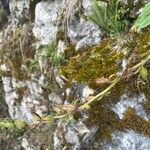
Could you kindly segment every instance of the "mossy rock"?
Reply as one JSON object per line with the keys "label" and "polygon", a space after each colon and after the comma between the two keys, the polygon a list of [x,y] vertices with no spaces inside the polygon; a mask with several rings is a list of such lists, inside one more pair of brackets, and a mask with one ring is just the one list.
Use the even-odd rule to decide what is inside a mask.
{"label": "mossy rock", "polygon": [[[84,83],[88,84],[91,88],[95,89],[95,93],[102,91],[111,83],[99,84],[96,83],[96,79],[104,77],[104,78],[109,79],[111,75],[116,75],[119,71],[123,71],[120,65],[120,63],[124,57],[127,61],[127,67],[131,68],[142,60],[146,58],[146,54],[150,52],[149,49],[149,44],[150,40],[149,35],[149,31],[146,30],[141,33],[129,33],[121,39],[113,38],[108,38],[103,40],[100,44],[83,48],[77,51],[75,50],[75,46],[71,45],[65,50],[66,61],[64,65],[62,65],[60,71],[68,80],[69,86],[75,81],[78,83]],[[112,105],[118,103],[119,99],[122,94],[127,93],[130,98],[136,95],[140,92],[144,93],[148,100],[150,97],[149,89],[150,85],[149,81],[150,77],[148,74],[148,81],[146,81],[144,85],[142,84],[136,84],[140,76],[131,72],[131,76],[129,73],[128,75],[124,74],[122,80],[113,88],[109,94],[105,95],[105,97],[99,101],[94,102],[91,106],[91,108],[89,111],[89,117],[86,121],[87,126],[96,125],[100,128],[97,134],[97,138],[101,138],[102,140],[107,139],[111,139],[111,134],[115,131],[124,131],[127,129],[131,129],[142,134],[149,136],[149,122],[137,116],[134,110],[129,110],[125,113],[125,117],[122,121],[118,117],[111,109]],[[147,69],[149,74],[150,72],[149,62],[144,65]],[[149,112],[150,107],[148,102],[145,106]],[[125,49],[128,54],[123,55]],[[144,131],[144,126],[146,127]],[[115,47],[118,46],[118,48]]]}
{"label": "mossy rock", "polygon": [[[116,51],[112,49],[113,40],[111,39],[105,39],[107,40],[103,40],[100,45],[92,46],[90,46],[86,48],[84,48],[78,51],[75,51],[74,47],[69,47],[69,51],[68,49],[65,50],[66,54],[66,58],[69,60],[66,60],[66,64],[65,65],[61,67],[60,71],[64,76],[68,78],[70,82],[75,81],[81,82],[83,83],[87,83],[90,87],[95,88],[99,87],[98,83],[97,85],[96,83],[96,79],[101,77],[108,78],[112,75],[117,73],[119,71],[119,67],[118,64],[123,57],[123,53],[120,51]],[[72,56],[68,58],[68,54],[69,55]]]}

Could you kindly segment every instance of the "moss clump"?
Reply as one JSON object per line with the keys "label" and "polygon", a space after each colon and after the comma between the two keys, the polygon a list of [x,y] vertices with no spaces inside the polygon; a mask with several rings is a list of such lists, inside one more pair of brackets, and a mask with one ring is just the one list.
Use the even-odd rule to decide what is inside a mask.
{"label": "moss clump", "polygon": [[127,108],[129,109],[125,112],[124,117],[121,121],[120,123],[120,127],[126,129],[131,129],[135,130],[135,131],[145,135],[148,136],[150,136],[150,121],[146,121],[145,119],[141,118],[138,116],[137,116],[135,111],[133,111],[135,110],[131,108]]}
{"label": "moss clump", "polygon": [[[110,109],[109,108],[108,102],[104,102],[103,101],[104,105],[99,103],[95,103],[93,108],[93,106],[92,105],[92,110],[91,112],[90,110],[90,117],[86,122],[87,125],[91,125],[93,124],[98,126],[99,128],[98,132],[97,133],[97,139],[105,140],[109,140],[111,139],[111,135],[116,129],[116,125],[118,124],[119,120],[118,116]],[[92,114],[91,113],[92,112]]]}
{"label": "moss clump", "polygon": [[143,106],[147,114],[150,114],[150,100],[146,101],[143,103]]}
{"label": "moss clump", "polygon": [[[64,49],[65,56],[66,64],[69,63],[69,62],[72,58],[73,57],[76,55],[77,55],[77,51],[75,49],[75,45],[73,44],[69,44],[65,50]],[[79,52],[80,54],[80,51]]]}
{"label": "moss clump", "polygon": [[[116,114],[111,110],[111,106],[116,103],[119,99],[123,92],[128,92],[129,89],[127,89],[132,87],[133,90],[136,90],[135,86],[132,82],[132,85],[131,82],[126,82],[122,81],[118,83],[116,87],[112,89],[112,92],[108,95],[101,101],[96,102],[91,105],[91,109],[89,111],[90,116],[89,117],[86,121],[86,123],[88,126],[95,125],[95,124],[99,127],[99,131],[97,132],[97,136],[98,140],[99,138],[103,140],[110,140],[111,138],[111,134],[115,131],[121,128],[119,127],[118,127],[120,120]],[[130,91],[128,94],[130,95]],[[129,85],[130,83],[130,87]],[[122,128],[121,130],[123,130]]]}
{"label": "moss clump", "polygon": [[145,53],[150,52],[150,44],[149,46],[150,39],[150,35],[149,37],[150,32],[146,30],[140,34],[137,35],[136,39],[137,49],[138,53],[143,55]]}
{"label": "moss clump", "polygon": [[[73,83],[71,82],[74,81],[85,83],[88,84],[91,88],[95,89],[99,89],[105,87],[104,85],[107,85],[107,83],[102,85],[97,82],[98,79],[109,79],[110,75],[115,75],[119,72],[118,71],[122,70],[121,64],[122,58],[125,58],[127,63],[127,67],[128,67],[124,72],[125,77],[127,80],[127,78],[132,76],[134,72],[130,71],[127,70],[131,68],[138,63],[147,56],[148,53],[150,53],[149,48],[149,40],[150,42],[149,34],[150,32],[146,30],[144,33],[130,33],[128,34],[124,37],[120,37],[120,39],[114,38],[107,38],[101,41],[101,43],[95,46],[89,46],[81,49],[77,51],[74,45],[69,45],[67,49],[65,51],[65,58],[66,62],[65,64],[61,66],[60,71],[64,76],[68,78],[69,83]],[[146,64],[146,68],[147,66],[149,64]],[[125,51],[125,55],[123,54]]]}
{"label": "moss clump", "polygon": [[96,79],[101,77],[108,78],[111,76],[109,75],[115,74],[117,73],[119,69],[118,64],[122,57],[123,57],[123,53],[120,51],[116,51],[114,50],[112,45],[114,41],[111,39],[106,39],[101,42],[101,44],[96,46],[84,48],[79,51],[75,53],[74,54],[75,50],[73,48],[71,52],[69,50],[69,52],[71,56],[69,60],[65,65],[61,67],[61,73],[66,76],[69,80],[70,81],[75,81],[88,83],[89,86],[93,88],[96,88],[100,86],[97,84],[96,83]]}

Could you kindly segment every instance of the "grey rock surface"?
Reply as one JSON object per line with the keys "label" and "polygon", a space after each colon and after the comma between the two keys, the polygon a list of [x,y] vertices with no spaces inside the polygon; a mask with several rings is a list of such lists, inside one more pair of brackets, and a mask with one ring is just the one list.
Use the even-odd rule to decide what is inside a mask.
{"label": "grey rock surface", "polygon": [[39,40],[40,44],[47,44],[51,41],[55,39],[58,27],[59,17],[59,15],[62,11],[65,6],[66,3],[65,0],[58,0],[51,2],[52,1],[41,2],[36,5],[35,14],[35,20],[33,30],[33,32],[37,39]]}
{"label": "grey rock surface", "polygon": [[[94,125],[90,127],[85,124],[86,117],[87,119],[89,114],[85,113],[81,114],[81,119],[77,120],[73,119],[65,122],[60,121],[56,122],[56,126],[55,130],[50,128],[48,134],[45,129],[41,137],[31,136],[23,137],[20,145],[26,150],[39,150],[43,148],[42,145],[45,141],[50,142],[48,144],[54,145],[53,150],[64,150],[68,148],[70,150],[80,150],[84,149],[95,150],[150,150],[150,138],[130,130],[123,132],[116,132],[111,135],[112,139],[112,142],[102,141],[96,138],[98,130],[100,130],[98,126]],[[30,20],[33,27],[33,29],[31,24],[31,29],[37,40],[36,43],[38,47],[44,44],[49,44],[53,40],[55,40],[60,24],[60,16],[65,10],[68,0],[41,1],[35,5],[35,20],[30,19],[31,0],[11,0],[9,3],[9,8],[10,14],[4,10],[0,9],[0,29],[6,21],[5,19],[9,18],[8,26],[0,33],[0,44],[2,44],[2,36],[7,37],[6,40],[10,38],[10,33],[16,30],[16,28],[21,27],[25,24],[29,24]],[[61,104],[63,101],[61,96],[54,92],[44,91],[43,86],[44,82],[46,79],[44,74],[40,71],[35,73],[30,74],[30,78],[22,80],[17,79],[11,76],[5,76],[5,73],[2,77],[5,95],[5,101],[8,107],[9,114],[12,119],[22,119],[28,122],[28,123],[33,121],[33,115],[31,111],[33,111],[40,115],[44,114],[49,108],[49,103]],[[98,27],[89,20],[85,20],[82,16],[78,15],[79,9],[75,6],[72,10],[71,17],[67,31],[71,42],[76,45],[76,51],[83,47],[93,44],[98,44],[101,40],[101,32]],[[112,110],[117,114],[121,120],[123,117],[123,113],[130,107],[134,108],[139,116],[149,121],[149,119],[141,104],[145,100],[145,96],[141,94],[138,98],[136,97],[129,98],[126,94],[123,94],[115,105],[112,106]],[[74,89],[75,93],[75,98],[79,98],[83,101],[92,94],[95,92],[87,86],[82,84],[77,84],[75,83],[73,88],[68,88],[65,92],[69,95]],[[85,16],[89,15],[91,7],[91,0],[83,0],[82,4],[85,11]],[[55,79],[59,87],[62,88],[65,80],[57,71],[54,71]],[[11,67],[4,63],[3,64],[0,59],[0,71],[5,72],[3,73],[11,72]],[[59,51],[63,51],[65,49],[66,45],[65,41],[61,40],[58,43],[57,47]],[[17,90],[19,89],[26,89],[20,95]],[[44,150],[48,150],[51,148],[47,146]],[[47,140],[49,136],[53,138],[53,144],[51,138]],[[2,6],[0,2],[0,8]],[[7,10],[8,8],[8,2],[7,4]],[[34,13],[34,7],[32,11]]]}
{"label": "grey rock surface", "polygon": [[126,132],[117,132],[112,135],[113,142],[111,144],[107,143],[106,142],[103,146],[103,150],[149,150],[150,148],[150,143],[149,145],[150,139],[150,138],[137,133],[131,130],[127,130]]}

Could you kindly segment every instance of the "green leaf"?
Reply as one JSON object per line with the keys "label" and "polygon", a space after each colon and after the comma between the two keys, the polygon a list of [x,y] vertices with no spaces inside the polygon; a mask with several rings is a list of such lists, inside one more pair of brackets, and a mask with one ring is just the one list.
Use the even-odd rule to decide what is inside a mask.
{"label": "green leaf", "polygon": [[146,68],[142,67],[140,68],[140,72],[139,72],[141,77],[145,80],[147,80],[148,76],[148,72]]}
{"label": "green leaf", "polygon": [[140,29],[144,28],[150,25],[150,2],[148,3],[147,3],[143,9],[143,10],[139,16],[138,17],[138,18],[135,23],[135,26],[139,28]]}
{"label": "green leaf", "polygon": [[14,124],[12,122],[6,121],[4,123],[4,127],[8,129],[14,129]]}

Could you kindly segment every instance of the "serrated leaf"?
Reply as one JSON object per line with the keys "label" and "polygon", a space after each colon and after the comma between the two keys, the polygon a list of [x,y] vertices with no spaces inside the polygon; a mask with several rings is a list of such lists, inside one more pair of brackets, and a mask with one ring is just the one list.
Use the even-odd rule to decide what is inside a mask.
{"label": "serrated leaf", "polygon": [[139,72],[141,77],[145,80],[147,80],[148,76],[148,72],[146,68],[145,67],[141,67],[140,72]]}

